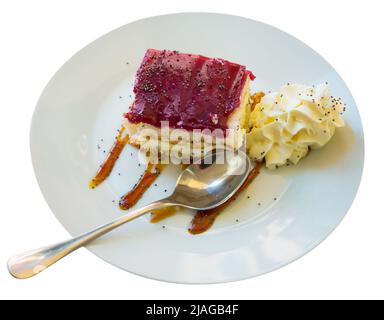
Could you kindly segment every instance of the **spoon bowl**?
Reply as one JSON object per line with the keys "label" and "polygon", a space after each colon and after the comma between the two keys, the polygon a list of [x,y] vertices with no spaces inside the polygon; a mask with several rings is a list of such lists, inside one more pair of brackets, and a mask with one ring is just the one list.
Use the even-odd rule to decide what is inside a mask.
{"label": "spoon bowl", "polygon": [[208,210],[220,205],[229,199],[242,185],[249,173],[251,166],[250,160],[244,152],[239,151],[235,154],[225,149],[219,149],[205,156],[200,163],[192,164],[186,168],[178,178],[174,192],[169,198],[176,202],[181,206],[197,210]]}

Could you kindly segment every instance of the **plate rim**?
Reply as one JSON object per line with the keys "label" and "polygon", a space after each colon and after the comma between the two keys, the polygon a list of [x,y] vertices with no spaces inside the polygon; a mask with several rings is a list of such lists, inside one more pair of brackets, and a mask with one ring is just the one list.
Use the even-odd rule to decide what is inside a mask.
{"label": "plate rim", "polygon": [[359,193],[364,172],[365,164],[365,141],[363,121],[355,100],[347,84],[337,71],[325,58],[297,37],[281,29],[267,23],[254,19],[238,15],[223,13],[192,11],[194,12],[183,12],[154,15],[135,20],[113,29],[95,39],[81,48],[67,59],[57,70],[51,77],[43,89],[35,105],[30,124],[29,133],[29,139],[30,157],[32,164],[34,174],[41,193],[51,212],[66,232],[71,236],[77,235],[69,231],[61,222],[55,213],[53,206],[48,199],[43,189],[42,182],[38,177],[38,171],[36,163],[36,159],[32,137],[36,118],[39,112],[39,106],[47,89],[55,81],[56,77],[60,72],[70,61],[84,50],[91,46],[96,42],[123,28],[127,27],[128,25],[156,18],[162,18],[171,16],[190,15],[207,15],[224,16],[228,18],[236,18],[258,23],[282,33],[297,41],[302,45],[309,49],[327,63],[344,83],[356,107],[356,111],[359,118],[362,131],[361,130],[362,163],[355,194],[346,211],[338,221],[315,241],[310,244],[297,256],[276,264],[273,268],[253,274],[242,277],[237,276],[233,279],[210,281],[194,282],[171,280],[139,273],[127,269],[104,257],[91,247],[85,246],[86,249],[103,261],[108,263],[119,269],[144,278],[170,283],[194,285],[211,284],[225,283],[241,281],[257,277],[277,270],[296,261],[316,248],[331,235],[334,231],[341,223],[353,205]]}

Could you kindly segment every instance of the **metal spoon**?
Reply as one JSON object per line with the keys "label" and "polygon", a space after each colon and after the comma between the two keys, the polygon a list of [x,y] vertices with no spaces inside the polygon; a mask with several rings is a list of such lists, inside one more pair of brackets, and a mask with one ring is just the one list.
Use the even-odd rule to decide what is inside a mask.
{"label": "metal spoon", "polygon": [[[115,220],[76,237],[67,241],[20,254],[13,257],[8,261],[8,270],[15,278],[22,279],[29,278],[34,276],[70,253],[111,231],[116,228],[153,210],[170,206],[180,206],[190,208],[197,210],[205,210],[213,208],[223,203],[231,197],[239,188],[245,180],[250,170],[251,166],[249,158],[241,151],[236,155],[229,156],[224,150],[218,150],[214,153],[208,155],[202,159],[202,164],[193,164],[183,171],[178,179],[173,193],[168,197],[154,202],[131,212]],[[212,164],[207,164],[210,158]],[[227,156],[224,161],[225,154]]]}

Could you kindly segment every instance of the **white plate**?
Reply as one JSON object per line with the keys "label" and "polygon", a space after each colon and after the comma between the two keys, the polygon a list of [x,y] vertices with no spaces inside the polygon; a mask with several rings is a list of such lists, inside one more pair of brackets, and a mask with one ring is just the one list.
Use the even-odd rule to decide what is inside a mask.
{"label": "white plate", "polygon": [[[44,90],[36,108],[31,127],[31,145],[33,165],[42,191],[56,217],[73,236],[123,214],[117,207],[118,198],[132,187],[144,169],[138,166],[134,149],[129,146],[125,149],[109,179],[97,189],[91,191],[87,185],[112,144],[116,131],[120,126],[121,116],[132,100],[132,84],[136,70],[147,48],[171,49],[223,58],[246,65],[258,78],[252,83],[252,90],[275,90],[286,82],[310,84],[328,81],[333,95],[341,97],[347,104],[346,127],[339,130],[326,148],[313,152],[298,165],[271,171],[264,170],[236,202],[220,216],[212,229],[203,235],[193,236],[186,231],[193,213],[187,211],[158,224],[151,224],[146,217],[134,221],[99,240],[88,247],[96,255],[118,267],[146,277],[167,281],[185,283],[214,283],[238,280],[262,274],[282,266],[305,254],[328,236],[346,214],[356,194],[362,173],[364,153],[363,132],[358,112],[349,90],[333,68],[314,51],[293,37],[268,25],[235,16],[200,13],[186,13],[148,18],[126,25],[98,39],[73,56],[55,75]],[[153,186],[140,201],[140,205],[165,196],[164,189],[171,190],[176,176],[176,169],[169,168],[159,179],[157,187]]]}

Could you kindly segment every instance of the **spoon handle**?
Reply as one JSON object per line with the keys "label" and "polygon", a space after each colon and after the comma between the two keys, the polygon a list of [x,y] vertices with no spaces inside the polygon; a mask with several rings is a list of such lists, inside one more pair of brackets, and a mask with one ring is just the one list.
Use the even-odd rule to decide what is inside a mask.
{"label": "spoon handle", "polygon": [[19,279],[24,279],[32,277],[44,270],[70,253],[80,248],[120,226],[145,214],[150,211],[164,207],[176,205],[172,202],[170,202],[169,198],[166,198],[142,207],[106,224],[66,241],[60,243],[30,251],[12,257],[8,262],[8,269],[11,275]]}

